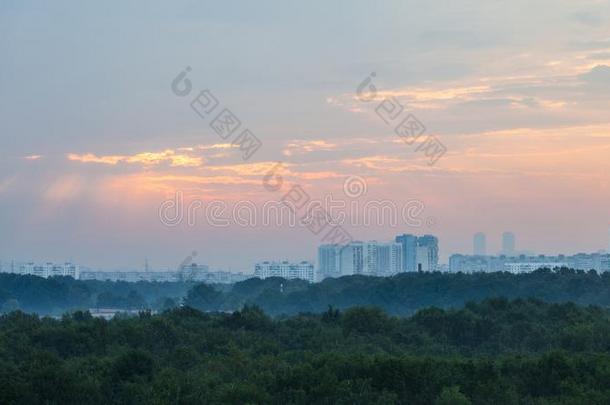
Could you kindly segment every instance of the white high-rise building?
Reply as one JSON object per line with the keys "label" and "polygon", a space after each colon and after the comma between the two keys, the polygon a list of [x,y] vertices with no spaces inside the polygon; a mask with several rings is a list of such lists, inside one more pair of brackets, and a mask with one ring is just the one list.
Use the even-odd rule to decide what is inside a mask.
{"label": "white high-rise building", "polygon": [[298,263],[291,263],[287,261],[279,262],[272,262],[266,261],[261,263],[257,263],[255,266],[254,276],[263,279],[271,277],[280,277],[286,279],[300,279],[305,280],[311,283],[315,282],[314,275],[314,266],[312,263],[305,261]]}
{"label": "white high-rise building", "polygon": [[402,256],[403,266],[402,271],[408,271],[412,272],[416,271],[416,248],[418,245],[418,237],[414,235],[410,234],[402,234],[395,237],[395,242],[400,244],[402,248]]}
{"label": "white high-rise building", "polygon": [[40,277],[47,278],[55,276],[69,276],[76,279],[79,279],[80,273],[80,267],[71,263],[55,264],[49,262],[39,265],[31,262],[20,265],[14,273],[22,275],[34,275]]}
{"label": "white high-rise building", "polygon": [[382,243],[377,245],[377,275],[384,276],[389,276],[394,275],[402,271],[403,265],[402,248],[401,244],[392,242]]}
{"label": "white high-rise building", "polygon": [[435,265],[431,250],[426,246],[418,246],[416,249],[416,265],[417,271],[427,272],[436,270],[436,265]]}
{"label": "white high-rise building", "polygon": [[438,243],[438,238],[432,235],[426,235],[417,238],[416,258],[416,271],[436,271],[438,267],[439,248]]}
{"label": "white high-rise building", "polygon": [[364,258],[364,246],[363,242],[354,242],[342,247],[340,251],[340,267],[341,275],[346,275],[363,274],[365,265]]}
{"label": "white high-rise building", "polygon": [[403,253],[401,243],[369,241],[366,242],[356,241],[344,246],[334,245],[323,245],[318,248],[318,279],[321,280],[327,277],[334,277],[357,274],[379,276],[387,276],[396,274],[403,271]]}
{"label": "white high-rise building", "polygon": [[328,277],[341,277],[341,247],[334,244],[322,245],[318,247],[318,281]]}

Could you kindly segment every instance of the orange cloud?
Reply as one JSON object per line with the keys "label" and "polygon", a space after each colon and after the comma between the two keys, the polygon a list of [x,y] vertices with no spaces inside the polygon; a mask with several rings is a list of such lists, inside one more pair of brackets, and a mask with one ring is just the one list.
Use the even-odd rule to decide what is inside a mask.
{"label": "orange cloud", "polygon": [[492,89],[487,85],[479,85],[477,86],[464,86],[460,87],[435,89],[431,88],[410,88],[397,90],[383,91],[378,93],[378,97],[381,101],[386,98],[397,97],[406,97],[413,100],[420,101],[439,101],[457,99],[462,99],[466,100],[471,99],[478,95],[489,92]]}
{"label": "orange cloud", "polygon": [[201,150],[208,150],[227,149],[236,148],[239,146],[234,144],[228,143],[218,143],[220,144],[204,145],[198,145],[197,148]]}
{"label": "orange cloud", "polygon": [[316,140],[306,141],[296,140],[289,143],[283,151],[284,156],[291,156],[296,153],[308,153],[318,151],[326,151],[335,150],[338,146],[325,140]]}
{"label": "orange cloud", "polygon": [[71,153],[67,155],[68,160],[73,161],[77,161],[83,163],[97,163],[104,164],[115,165],[122,160],[125,159],[125,156],[105,156],[99,157],[95,155],[90,153],[81,155]]}
{"label": "orange cloud", "polygon": [[67,155],[68,160],[73,161],[77,161],[83,163],[94,163],[111,165],[115,165],[119,163],[138,164],[149,166],[158,165],[165,162],[169,162],[172,167],[200,167],[203,163],[203,158],[190,156],[186,154],[177,154],[174,150],[168,149],[162,152],[145,152],[132,155],[114,155],[98,156],[90,153],[81,155],[72,153]]}

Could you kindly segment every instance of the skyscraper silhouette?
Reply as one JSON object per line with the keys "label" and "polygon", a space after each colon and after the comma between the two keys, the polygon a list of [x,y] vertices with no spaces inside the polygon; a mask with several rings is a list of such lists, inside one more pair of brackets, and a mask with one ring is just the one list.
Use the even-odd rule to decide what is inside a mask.
{"label": "skyscraper silhouette", "polygon": [[511,232],[504,232],[502,235],[502,254],[504,254],[508,256],[514,255],[515,253],[515,235]]}
{"label": "skyscraper silhouette", "polygon": [[473,240],[473,254],[475,255],[484,256],[487,254],[486,247],[486,236],[483,232],[479,232],[474,235]]}
{"label": "skyscraper silhouette", "polygon": [[402,245],[403,271],[416,271],[416,258],[417,238],[415,235],[407,234],[404,234],[396,236],[395,241]]}

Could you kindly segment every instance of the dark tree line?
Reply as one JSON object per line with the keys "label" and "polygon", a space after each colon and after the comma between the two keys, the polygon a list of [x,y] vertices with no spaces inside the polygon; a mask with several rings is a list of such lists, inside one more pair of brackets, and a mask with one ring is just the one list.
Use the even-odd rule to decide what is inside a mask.
{"label": "dark tree line", "polygon": [[255,305],[230,313],[203,313],[189,307],[176,308],[154,316],[144,312],[136,317],[104,321],[79,310],[58,320],[15,312],[0,317],[0,404],[59,404],[311,404],[606,404],[610,403],[610,311],[594,306],[583,307],[572,303],[550,304],[538,300],[493,298],[478,303],[470,302],[460,309],[425,308],[408,317],[392,316],[375,307],[355,307],[344,311],[331,307],[319,314],[305,314],[273,319]]}
{"label": "dark tree line", "polygon": [[246,305],[256,305],[272,316],[305,312],[322,312],[330,305],[341,310],[354,306],[374,305],[393,315],[409,315],[423,307],[460,308],[469,300],[479,301],[488,297],[526,298],[533,297],[549,302],[573,302],[584,305],[610,306],[610,273],[583,272],[564,268],[556,270],[543,269],[532,273],[516,275],[508,273],[453,274],[443,273],[403,273],[390,278],[358,276],[348,276],[312,284],[303,281],[274,278],[263,280],[253,278],[233,285],[209,285],[189,283],[121,282],[80,281],[67,277],[44,279],[38,277],[0,274],[0,312],[8,312],[19,309],[25,312],[59,315],[67,311],[95,308],[144,309],[164,310],[184,303],[203,311],[235,311]]}
{"label": "dark tree line", "polygon": [[13,274],[0,274],[0,312],[10,312],[18,309],[27,312],[33,312],[45,315],[60,315],[66,311],[81,310],[92,308],[147,309],[165,309],[169,306],[175,306],[179,304],[189,289],[193,287],[194,283],[173,283],[139,282],[135,283],[103,281],[86,281],[76,280],[70,277],[54,277],[46,279],[30,275],[24,276]]}
{"label": "dark tree line", "polygon": [[328,305],[341,309],[357,306],[374,305],[391,314],[408,315],[423,307],[460,308],[469,300],[479,301],[488,297],[526,298],[533,297],[549,302],[573,302],[584,305],[610,306],[610,273],[598,274],[594,271],[586,272],[564,268],[555,270],[543,269],[530,273],[517,275],[503,272],[470,274],[432,273],[404,273],[391,277],[348,276],[336,279],[327,279],[320,283],[310,284],[300,280],[288,280],[273,278],[264,280],[252,279],[235,284],[230,291],[220,292],[208,286],[200,286],[189,291],[186,304],[202,310],[236,310],[247,304],[257,305],[270,315],[293,314],[304,312],[323,312]]}

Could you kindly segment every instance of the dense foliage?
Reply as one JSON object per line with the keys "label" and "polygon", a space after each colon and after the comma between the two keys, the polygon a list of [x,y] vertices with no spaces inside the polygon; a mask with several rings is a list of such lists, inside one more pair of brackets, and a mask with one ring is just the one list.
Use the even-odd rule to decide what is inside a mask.
{"label": "dense foliage", "polygon": [[139,317],[119,318],[109,321],[93,318],[86,312],[77,312],[57,320],[14,312],[0,317],[0,403],[57,404],[154,404],[245,403],[392,404],[534,404],[569,403],[609,404],[610,397],[610,311],[596,307],[580,307],[574,304],[550,304],[535,300],[488,299],[480,303],[469,303],[460,310],[424,309],[408,318],[392,317],[375,307],[357,307],[342,311],[332,308],[319,315],[304,314],[273,320],[256,307],[246,307],[234,313],[203,313],[187,307],[173,309],[160,315],[141,313]]}
{"label": "dense foliage", "polygon": [[337,279],[327,279],[320,283],[310,284],[300,280],[288,280],[273,278],[264,280],[252,279],[235,284],[229,292],[219,293],[206,286],[199,286],[190,291],[186,301],[188,305],[203,310],[236,310],[247,304],[257,305],[270,315],[295,314],[302,312],[323,312],[329,304],[341,309],[353,306],[375,305],[395,315],[408,315],[423,307],[436,306],[444,308],[461,307],[469,300],[479,301],[488,297],[526,298],[533,297],[549,302],[573,302],[585,305],[593,304],[606,307],[610,305],[610,273],[598,274],[594,271],[586,272],[564,268],[555,270],[543,269],[528,274],[492,273],[464,274],[438,273],[404,273],[391,277],[348,276]]}
{"label": "dense foliage", "polygon": [[39,277],[2,273],[0,277],[0,311],[7,312],[19,309],[25,312],[35,312],[40,314],[59,315],[70,310],[96,308],[145,309],[161,309],[179,304],[186,293],[195,284],[191,283],[116,282],[104,281],[84,281],[76,280],[70,277],[54,277],[46,279]]}
{"label": "dense foliage", "polygon": [[374,305],[393,315],[409,315],[423,307],[460,308],[469,300],[479,301],[488,297],[526,298],[533,297],[549,302],[573,302],[584,305],[610,306],[610,273],[583,272],[564,268],[555,270],[543,269],[529,274],[491,273],[468,274],[434,273],[405,273],[390,277],[348,276],[336,279],[327,279],[320,283],[310,284],[304,281],[273,278],[262,280],[253,278],[233,285],[209,285],[188,283],[124,282],[80,281],[67,277],[44,279],[38,277],[0,274],[0,312],[8,312],[19,309],[25,312],[59,315],[67,311],[101,308],[164,310],[184,302],[189,306],[205,311],[235,311],[246,305],[256,305],[272,316],[285,314],[292,315],[302,312],[323,312],[329,304],[340,309],[356,306]]}

